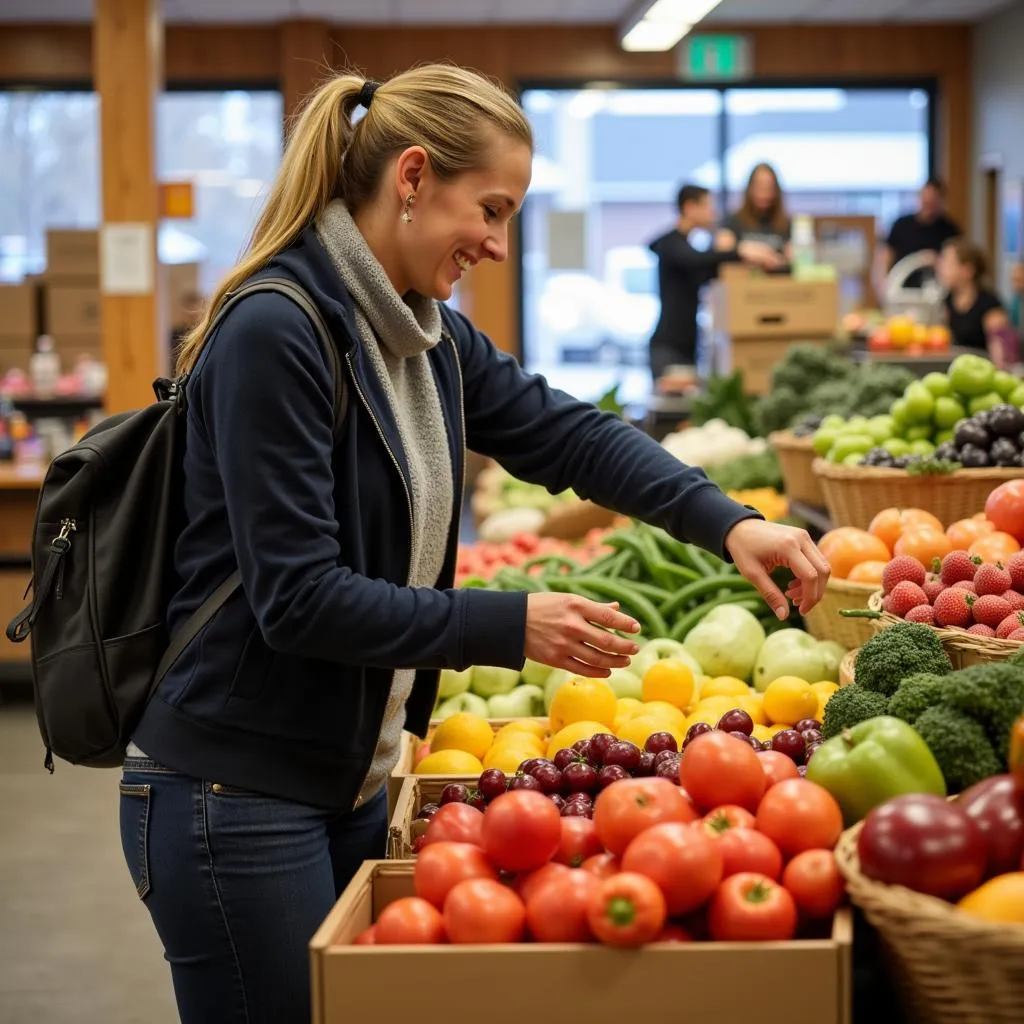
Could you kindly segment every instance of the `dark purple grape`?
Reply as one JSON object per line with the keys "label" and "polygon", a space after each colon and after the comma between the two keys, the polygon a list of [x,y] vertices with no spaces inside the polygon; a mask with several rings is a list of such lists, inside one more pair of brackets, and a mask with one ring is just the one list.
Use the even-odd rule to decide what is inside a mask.
{"label": "dark purple grape", "polygon": [[563,816],[582,816],[589,817],[592,812],[593,803],[589,795],[582,793],[576,793],[566,799],[562,811]]}
{"label": "dark purple grape", "polygon": [[477,787],[487,800],[492,800],[505,792],[508,786],[508,781],[504,772],[500,769],[486,769],[480,776]]}
{"label": "dark purple grape", "polygon": [[459,783],[452,783],[445,786],[441,794],[439,802],[442,806],[449,803],[464,803],[468,802],[469,796],[469,790],[466,785]]}
{"label": "dark purple grape", "polygon": [[772,749],[786,755],[799,765],[803,762],[806,746],[804,739],[795,729],[785,729],[775,734],[771,740]]}
{"label": "dark purple grape", "polygon": [[599,788],[603,789],[614,782],[624,779],[630,778],[630,774],[625,768],[618,764],[610,764],[601,768],[598,774],[598,782]]}
{"label": "dark purple grape", "polygon": [[810,762],[811,757],[816,750],[823,745],[822,741],[809,742],[805,750],[804,759],[804,765]]}
{"label": "dark purple grape", "polygon": [[591,758],[591,739],[582,739],[574,742],[572,749],[576,752],[577,756],[590,760]]}
{"label": "dark purple grape", "polygon": [[564,798],[559,794],[551,794],[549,798],[559,811],[561,812],[564,806],[565,802]]}
{"label": "dark purple grape", "polygon": [[440,805],[434,801],[423,805],[416,816],[417,819],[430,819],[439,809]]}
{"label": "dark purple grape", "polygon": [[653,755],[655,761],[653,761],[655,770],[667,761],[678,760],[680,756],[678,752],[666,750],[663,750]]}
{"label": "dark purple grape", "polygon": [[580,762],[568,765],[562,774],[564,790],[569,793],[589,793],[597,789],[598,775],[597,771],[593,766]]}
{"label": "dark purple grape", "polygon": [[671,758],[663,761],[657,765],[655,773],[657,777],[666,778],[678,785],[679,783],[679,770],[681,761],[679,755],[675,755]]}
{"label": "dark purple grape", "polygon": [[703,722],[694,722],[688,729],[683,742],[683,749],[697,737],[697,736],[714,731],[710,724]]}
{"label": "dark purple grape", "polygon": [[813,729],[797,730],[803,738],[806,745],[810,745],[814,743],[820,743],[823,739],[822,733],[818,728]]}
{"label": "dark purple grape", "polygon": [[510,791],[515,790],[526,789],[540,791],[541,787],[540,782],[532,775],[517,773],[510,781],[508,787]]}
{"label": "dark purple grape", "polygon": [[608,745],[604,753],[603,762],[605,766],[620,766],[628,773],[636,772],[641,760],[641,751],[636,745],[628,741],[618,740]]}
{"label": "dark purple grape", "polygon": [[727,734],[746,743],[753,749],[756,751],[762,750],[761,742],[756,738],[741,731],[734,731]]}
{"label": "dark purple grape", "polygon": [[674,752],[678,752],[678,744],[675,737],[672,733],[666,731],[662,731],[651,734],[646,741],[645,746],[646,751],[656,754],[666,751]]}
{"label": "dark purple grape", "polygon": [[486,809],[487,803],[486,797],[478,790],[471,790],[467,803],[471,806],[482,811]]}
{"label": "dark purple grape", "polygon": [[750,715],[743,709],[735,708],[722,715],[717,724],[717,729],[731,733],[740,733],[748,736],[752,733],[754,724]]}
{"label": "dark purple grape", "polygon": [[655,770],[655,755],[647,751],[643,751],[640,755],[639,761],[633,773],[637,777],[648,777],[653,775]]}
{"label": "dark purple grape", "polygon": [[808,729],[821,729],[821,722],[817,719],[808,717],[800,720],[793,727],[797,732],[802,732]]}
{"label": "dark purple grape", "polygon": [[589,740],[589,757],[596,767],[605,763],[604,757],[608,748],[613,744],[617,742],[616,737],[608,733],[598,733]]}
{"label": "dark purple grape", "polygon": [[806,777],[807,773],[807,769],[806,765],[798,765],[797,770],[800,777]]}
{"label": "dark purple grape", "polygon": [[553,763],[546,763],[536,767],[531,775],[539,781],[541,791],[549,795],[562,792],[563,786],[563,774]]}
{"label": "dark purple grape", "polygon": [[547,759],[538,757],[534,757],[523,761],[519,766],[517,771],[532,775],[535,768],[546,761]]}
{"label": "dark purple grape", "polygon": [[557,751],[553,759],[554,764],[560,771],[564,771],[568,765],[578,760],[578,756],[575,750],[568,748],[563,748]]}

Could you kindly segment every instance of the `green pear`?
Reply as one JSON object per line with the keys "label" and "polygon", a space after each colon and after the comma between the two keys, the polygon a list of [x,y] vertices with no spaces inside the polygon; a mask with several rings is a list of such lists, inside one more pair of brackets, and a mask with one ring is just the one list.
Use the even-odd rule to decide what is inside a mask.
{"label": "green pear", "polygon": [[605,681],[611,686],[617,698],[630,698],[642,700],[642,681],[631,669],[614,669]]}
{"label": "green pear", "polygon": [[541,663],[526,659],[521,674],[522,682],[528,685],[543,688],[554,669]]}
{"label": "green pear", "polygon": [[496,695],[507,693],[519,684],[520,676],[519,671],[512,669],[493,666],[478,665],[473,667],[470,688],[473,693],[483,698],[489,698]]}
{"label": "green pear", "polygon": [[487,702],[489,718],[512,718],[535,717],[542,715],[544,706],[544,692],[540,687],[531,685],[520,685],[508,693],[491,696]]}
{"label": "green pear", "polygon": [[659,660],[672,659],[681,661],[689,667],[694,674],[695,679],[699,679],[705,673],[697,659],[684,647],[682,643],[668,638],[656,638],[642,644],[640,652],[631,659],[630,671],[641,680],[648,669]]}
{"label": "green pear", "polygon": [[472,667],[460,671],[449,669],[441,670],[440,677],[438,695],[442,701],[465,692],[470,688],[472,673]]}
{"label": "green pear", "polygon": [[483,718],[488,718],[488,704],[484,699],[469,692],[464,692],[441,703],[434,712],[433,719],[439,721],[461,712],[467,712]]}

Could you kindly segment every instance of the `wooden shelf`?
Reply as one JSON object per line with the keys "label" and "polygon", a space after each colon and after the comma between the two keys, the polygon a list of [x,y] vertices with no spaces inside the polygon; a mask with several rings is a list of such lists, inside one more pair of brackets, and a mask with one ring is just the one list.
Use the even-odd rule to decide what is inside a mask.
{"label": "wooden shelf", "polygon": [[29,491],[38,491],[42,484],[45,473],[45,467],[34,467],[30,469],[17,468],[9,464],[0,464],[0,490]]}

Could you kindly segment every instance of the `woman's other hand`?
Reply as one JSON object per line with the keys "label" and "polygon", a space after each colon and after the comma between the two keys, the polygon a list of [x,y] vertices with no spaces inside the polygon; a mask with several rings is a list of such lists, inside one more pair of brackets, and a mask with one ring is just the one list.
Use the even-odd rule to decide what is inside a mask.
{"label": "woman's other hand", "polygon": [[[753,583],[780,620],[789,614],[788,597],[804,615],[822,598],[830,573],[829,564],[805,530],[755,519],[747,519],[739,522],[727,534],[725,546],[741,574]],[[782,566],[789,567],[795,576],[784,596],[770,577],[771,571]]]}
{"label": "woman's other hand", "polygon": [[616,630],[627,633],[640,633],[640,623],[619,611],[617,603],[598,603],[576,595],[555,593],[532,593],[527,596],[527,610],[525,656],[532,660],[579,675],[600,678],[607,677],[612,669],[627,667],[639,647],[633,640],[621,637],[609,631]]}

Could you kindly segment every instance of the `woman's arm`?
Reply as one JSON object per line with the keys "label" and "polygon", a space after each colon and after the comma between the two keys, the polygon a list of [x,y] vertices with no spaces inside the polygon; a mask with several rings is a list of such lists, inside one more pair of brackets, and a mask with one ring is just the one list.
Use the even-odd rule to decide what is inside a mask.
{"label": "woman's arm", "polygon": [[725,251],[737,249],[737,236],[733,231],[725,227],[720,227],[714,235],[713,246],[716,250]]}
{"label": "woman's arm", "polygon": [[1010,357],[1010,352],[1013,329],[1008,316],[1002,305],[990,309],[983,315],[982,324],[985,335],[989,357],[996,366],[1002,369],[1016,361]]}

